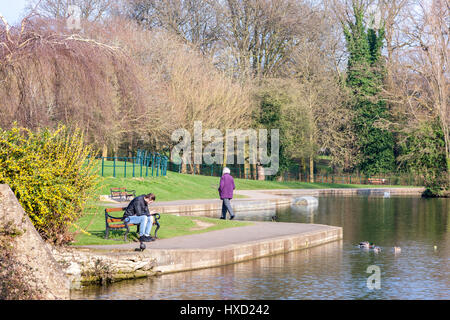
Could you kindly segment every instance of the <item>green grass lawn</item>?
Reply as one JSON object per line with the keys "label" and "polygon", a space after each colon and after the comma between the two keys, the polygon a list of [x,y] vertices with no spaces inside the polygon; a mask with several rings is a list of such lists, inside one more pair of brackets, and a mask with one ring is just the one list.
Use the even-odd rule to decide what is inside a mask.
{"label": "green grass lawn", "polygon": [[[243,226],[250,224],[249,222],[224,220],[202,217],[180,216],[169,214],[161,214],[159,221],[161,226],[158,232],[158,238],[162,239],[211,231],[227,228]],[[119,244],[125,243],[124,240],[125,229],[117,230],[110,230],[109,239],[104,239],[105,233],[105,226],[104,207],[96,205],[88,208],[83,216],[76,222],[71,231],[76,233],[73,245],[84,245]],[[137,241],[138,237],[136,233],[136,227],[132,226],[128,235],[128,242]],[[199,226],[194,220],[200,220],[211,225],[198,231]],[[154,235],[155,226],[153,226],[151,234]],[[121,211],[115,216],[122,216]]]}

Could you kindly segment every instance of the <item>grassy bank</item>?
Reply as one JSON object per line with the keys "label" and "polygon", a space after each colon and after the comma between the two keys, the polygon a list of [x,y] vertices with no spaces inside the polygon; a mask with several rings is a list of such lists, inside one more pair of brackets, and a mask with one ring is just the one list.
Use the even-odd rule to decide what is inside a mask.
{"label": "grassy bank", "polygon": [[[187,200],[190,199],[211,199],[219,197],[217,189],[220,179],[219,177],[183,174],[168,171],[166,177],[150,177],[142,178],[104,177],[99,184],[98,195],[109,195],[111,187],[126,187],[127,189],[136,190],[136,195],[152,192],[157,196],[157,201]],[[381,187],[374,185],[345,184],[331,183],[313,183],[294,181],[287,182],[269,181],[260,181],[244,179],[235,179],[236,189],[240,190],[265,189],[310,189],[333,188],[366,188]],[[382,187],[396,187],[383,185]]]}

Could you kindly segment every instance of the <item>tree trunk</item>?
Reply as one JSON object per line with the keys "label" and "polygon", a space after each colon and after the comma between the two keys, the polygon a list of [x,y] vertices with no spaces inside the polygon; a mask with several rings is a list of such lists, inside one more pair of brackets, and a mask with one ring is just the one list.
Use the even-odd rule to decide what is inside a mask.
{"label": "tree trunk", "polygon": [[[300,174],[304,173],[302,172],[305,171],[305,175],[307,171],[306,170],[306,163],[305,158],[302,158],[301,161],[301,169],[300,173],[301,172]],[[300,178],[300,181],[302,181],[302,178]],[[305,182],[307,182],[306,180],[308,179],[305,179]]]}
{"label": "tree trunk", "polygon": [[225,133],[224,146],[223,161],[223,167],[226,167],[227,163],[227,137]]}
{"label": "tree trunk", "polygon": [[[309,158],[309,162],[310,176],[310,182],[313,183],[314,183],[314,155],[313,151],[312,151]],[[310,146],[312,149],[313,145],[313,135],[311,131],[310,133]]]}
{"label": "tree trunk", "polygon": [[127,148],[128,150],[128,154],[127,156],[131,158],[132,156],[133,158],[133,137],[131,133],[129,135],[129,143]]}
{"label": "tree trunk", "polygon": [[102,151],[102,157],[106,158],[108,155],[108,148],[106,144],[103,144]]}

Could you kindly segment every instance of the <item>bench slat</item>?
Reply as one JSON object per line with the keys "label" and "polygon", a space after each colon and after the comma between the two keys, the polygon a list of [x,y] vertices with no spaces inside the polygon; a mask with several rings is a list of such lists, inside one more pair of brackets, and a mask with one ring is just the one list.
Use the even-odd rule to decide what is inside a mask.
{"label": "bench slat", "polygon": [[109,213],[110,212],[116,212],[123,211],[127,208],[106,208],[105,211]]}
{"label": "bench slat", "polygon": [[[125,228],[125,225],[123,224],[112,224],[108,226],[110,227],[108,228]],[[132,226],[130,225],[129,225],[127,226]]]}

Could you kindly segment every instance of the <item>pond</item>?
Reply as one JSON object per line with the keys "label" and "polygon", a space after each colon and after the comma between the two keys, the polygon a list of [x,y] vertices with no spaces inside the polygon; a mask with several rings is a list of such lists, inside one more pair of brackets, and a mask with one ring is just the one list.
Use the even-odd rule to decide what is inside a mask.
{"label": "pond", "polygon": [[[344,235],[343,240],[299,251],[221,267],[163,275],[156,278],[125,281],[103,287],[95,286],[72,291],[72,299],[205,299],[220,300],[229,299],[290,299],[294,300],[307,299],[450,299],[450,217],[450,199],[425,199],[418,197],[319,197],[318,205],[310,207],[292,206],[276,210],[278,222],[291,222],[324,224],[343,227]],[[237,217],[243,220],[269,220],[274,212],[249,213],[237,212]],[[361,248],[357,245],[362,241],[373,242],[382,249],[379,253]],[[394,253],[394,245],[402,248],[400,253]],[[379,289],[373,286],[376,282],[380,285]]]}

